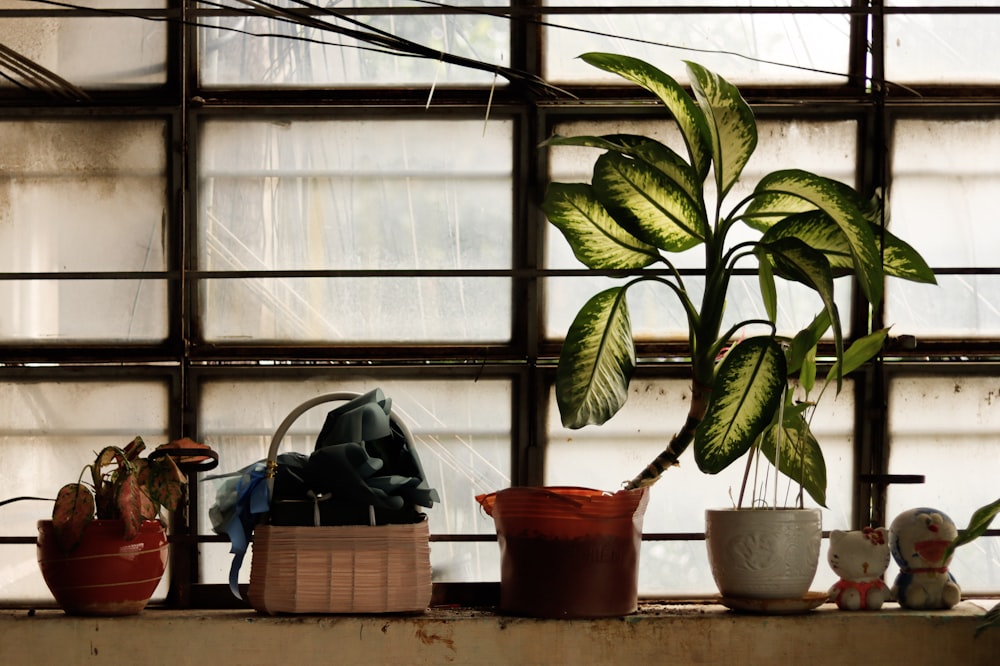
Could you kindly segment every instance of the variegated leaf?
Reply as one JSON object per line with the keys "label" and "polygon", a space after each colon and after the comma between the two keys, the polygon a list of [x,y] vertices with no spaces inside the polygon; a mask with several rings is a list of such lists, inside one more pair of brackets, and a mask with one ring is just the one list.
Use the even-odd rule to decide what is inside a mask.
{"label": "variegated leaf", "polygon": [[129,541],[137,536],[142,519],[142,491],[137,476],[131,471],[120,470],[121,475],[116,496],[116,505],[120,518],[124,524],[124,538]]}
{"label": "variegated leaf", "polygon": [[656,95],[665,105],[678,124],[689,152],[691,163],[700,180],[704,181],[710,169],[712,152],[709,141],[709,130],[703,113],[685,90],[671,77],[659,69],[641,60],[627,56],[604,53],[587,53],[580,56],[588,64],[618,75],[640,86]]}
{"label": "variegated leaf", "polygon": [[96,510],[94,498],[89,488],[81,483],[74,483],[63,486],[58,493],[53,506],[52,520],[56,538],[62,549],[66,552],[73,550],[80,541],[86,527],[94,518]]}
{"label": "variegated leaf", "polygon": [[746,339],[733,346],[720,364],[712,390],[712,396],[706,415],[696,432],[694,446],[696,462],[702,471],[712,474],[720,472],[747,452],[759,434],[771,420],[780,403],[787,379],[785,357],[778,343],[771,336],[760,336]]}
{"label": "variegated leaf", "polygon": [[557,401],[564,427],[578,428],[591,424],[602,424],[614,415],[626,403],[628,386],[635,367],[635,351],[624,287],[615,287],[595,295],[579,311],[566,336],[557,369],[556,384]]}
{"label": "variegated leaf", "polygon": [[597,269],[631,269],[645,267],[660,259],[656,249],[640,240],[621,227],[607,212],[604,207],[597,199],[590,185],[579,183],[550,183],[541,208],[551,223],[561,231],[573,250],[576,257],[587,267]]}
{"label": "variegated leaf", "polygon": [[[883,261],[884,271],[888,275],[915,282],[929,284],[937,284],[936,278],[933,272],[919,253],[907,243],[886,230],[882,233]],[[878,231],[875,238],[879,240]]]}
{"label": "variegated leaf", "polygon": [[686,62],[694,93],[707,121],[712,148],[713,161],[719,200],[723,199],[738,179],[757,145],[757,128],[753,113],[737,88],[720,76],[695,63]]}
{"label": "variegated leaf", "polygon": [[613,218],[626,229],[642,240],[665,251],[680,252],[702,243],[707,234],[707,222],[701,209],[680,187],[644,161],[627,158],[617,153],[606,153],[597,160],[594,168],[593,187],[598,198]]}
{"label": "variegated leaf", "polygon": [[822,253],[813,249],[799,238],[788,237],[778,239],[772,243],[758,245],[758,252],[765,252],[774,264],[778,274],[788,279],[797,281],[808,286],[818,293],[828,314],[833,331],[837,358],[841,358],[843,345],[841,324],[838,307],[834,298],[833,276],[829,264]]}
{"label": "variegated leaf", "polygon": [[837,224],[844,236],[850,249],[855,274],[869,303],[879,304],[882,294],[882,265],[880,253],[870,224],[856,204],[857,195],[846,195],[844,184],[801,170],[785,170],[768,174],[757,185],[755,195],[783,194],[789,197],[797,197],[808,202],[825,213]]}

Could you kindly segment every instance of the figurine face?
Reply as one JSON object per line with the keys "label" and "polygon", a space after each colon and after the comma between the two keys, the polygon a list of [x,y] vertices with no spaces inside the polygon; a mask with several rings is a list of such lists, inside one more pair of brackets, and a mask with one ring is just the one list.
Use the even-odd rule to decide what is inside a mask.
{"label": "figurine face", "polygon": [[886,528],[865,528],[864,530],[850,531],[831,531],[828,555],[828,561],[832,569],[841,579],[860,582],[880,578],[888,566],[890,555]]}
{"label": "figurine face", "polygon": [[957,529],[953,521],[945,514],[935,509],[923,507],[906,511],[897,516],[890,526],[892,555],[901,569],[921,569],[947,566],[943,556],[949,544],[957,535]]}

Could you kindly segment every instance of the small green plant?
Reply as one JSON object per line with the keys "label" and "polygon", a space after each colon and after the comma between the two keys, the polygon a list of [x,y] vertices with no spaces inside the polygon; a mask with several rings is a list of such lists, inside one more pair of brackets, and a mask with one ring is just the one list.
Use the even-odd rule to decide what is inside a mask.
{"label": "small green plant", "polygon": [[[61,488],[54,502],[52,518],[57,540],[66,552],[72,551],[80,541],[87,526],[94,519],[121,519],[124,524],[123,537],[128,540],[137,536],[142,521],[158,519],[161,507],[171,510],[176,509],[182,496],[186,477],[169,454],[149,459],[140,457],[146,446],[138,436],[124,447],[107,446],[98,453],[94,462],[84,467],[77,482],[68,484]],[[190,448],[198,445],[187,439],[185,447]],[[89,469],[91,483],[82,481]],[[174,447],[179,442],[173,442],[157,448]]]}
{"label": "small green plant", "polygon": [[[640,282],[661,285],[674,294],[687,318],[692,382],[688,417],[663,452],[625,487],[636,488],[653,484],[693,442],[695,460],[702,471],[717,474],[756,446],[783,472],[825,506],[825,462],[808,425],[809,405],[794,401],[789,381],[811,382],[815,379],[817,344],[831,330],[835,361],[826,382],[840,389],[843,376],[879,352],[887,331],[873,331],[845,351],[841,321],[834,297],[834,278],[850,274],[871,307],[880,303],[885,276],[932,284],[936,278],[918,252],[884,228],[879,199],[869,200],[846,184],[799,169],[781,169],[763,176],[750,195],[725,209],[726,199],[756,148],[758,136],[754,115],[736,87],[698,64],[687,62],[693,97],[669,75],[641,60],[616,54],[588,53],[580,57],[590,65],[618,75],[654,94],[666,106],[684,141],[686,157],[650,137],[635,135],[552,137],[546,145],[600,148],[590,183],[549,183],[542,206],[550,222],[561,231],[578,259],[591,270],[627,277],[627,283],[601,291],[582,306],[567,333],[557,368],[556,393],[563,424],[571,429],[606,422],[624,405],[637,361],[627,295]],[[776,277],[803,284],[815,292],[823,306],[813,322],[794,335],[778,336]],[[755,264],[764,316],[723,327],[730,283],[737,270]],[[670,255],[699,249],[703,254],[701,293],[691,289]],[[733,240],[733,229],[748,226],[757,238]],[[769,329],[769,334],[748,335],[749,327]]]}
{"label": "small green plant", "polygon": [[[993,520],[1000,512],[1000,498],[977,509],[973,514],[966,529],[959,531],[957,536],[949,546],[943,559],[946,563],[950,559],[957,548],[976,540],[986,532]],[[1000,602],[987,612],[976,628],[976,635],[989,628],[1000,626]]]}

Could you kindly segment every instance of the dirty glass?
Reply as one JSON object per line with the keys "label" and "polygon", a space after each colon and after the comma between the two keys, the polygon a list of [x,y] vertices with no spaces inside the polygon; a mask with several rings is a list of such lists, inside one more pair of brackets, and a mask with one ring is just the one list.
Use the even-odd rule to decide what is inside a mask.
{"label": "dirty glass", "polygon": [[164,84],[167,78],[167,23],[153,10],[167,8],[166,0],[76,0],[71,6],[95,10],[89,16],[66,16],[63,3],[32,2],[25,0],[0,0],[0,10],[29,10],[34,14],[4,17],[0,21],[0,43],[5,49],[4,58],[0,59],[0,72],[13,76],[13,80],[0,76],[0,90],[22,84],[31,89],[41,89],[60,96],[73,95],[69,92],[73,87],[84,89],[116,90],[146,88]]}
{"label": "dirty glass", "polygon": [[[324,121],[299,119],[282,121],[213,121],[205,124],[200,151],[198,244],[200,268],[210,271],[344,270],[368,273],[339,275],[337,279],[257,275],[252,280],[230,275],[204,279],[200,290],[207,338],[215,340],[431,341],[461,340],[502,341],[510,339],[511,280],[501,274],[512,266],[512,123],[504,120]],[[447,275],[439,272],[478,270],[501,271],[500,275]],[[382,271],[408,271],[407,275],[385,275]]]}
{"label": "dirty glass", "polygon": [[[151,341],[166,337],[166,280],[161,277],[121,276],[106,275],[110,271],[141,273],[166,270],[166,226],[167,208],[165,123],[158,120],[118,120],[0,120],[0,235],[0,265],[4,272],[24,274],[20,279],[0,281],[0,340],[70,341],[107,340]],[[106,273],[102,279],[58,275],[76,272]]]}
{"label": "dirty glass", "polygon": [[[619,8],[616,3],[605,0],[546,0],[545,5],[557,8],[569,7],[591,9],[591,13],[554,13],[546,17],[545,36],[548,47],[545,52],[545,76],[554,81],[588,83],[613,81],[615,77],[593,68],[577,58],[582,53],[593,51],[630,54],[656,65],[680,81],[687,81],[682,60],[694,60],[736,83],[751,81],[756,84],[779,83],[844,83],[848,64],[850,16],[847,12],[809,12],[807,8],[850,8],[850,0],[767,1],[741,2],[703,0],[667,4],[659,0],[641,0],[625,3],[636,12],[600,12],[599,7]],[[685,8],[796,8],[785,13],[721,12],[670,12],[671,4]],[[644,6],[666,11],[643,12]]]}
{"label": "dirty glass", "polygon": [[[248,11],[248,3],[225,0],[219,3],[205,3],[205,7],[231,7],[248,14],[241,16],[212,16],[212,10],[198,18],[200,79],[206,86],[273,87],[387,86],[411,84],[490,84],[495,81],[492,71],[459,66],[440,57],[441,52],[498,66],[510,65],[510,20],[480,12],[476,8],[504,6],[509,3],[495,0],[448,2],[459,9],[448,11],[429,11],[428,3],[360,0],[332,3],[311,3],[318,8],[309,13],[309,25],[302,25],[303,20],[279,9],[273,17],[266,8],[256,14]],[[292,7],[303,13],[302,3],[286,3],[282,8]],[[424,55],[398,55],[411,52],[411,47]],[[423,14],[405,11],[417,7]]]}

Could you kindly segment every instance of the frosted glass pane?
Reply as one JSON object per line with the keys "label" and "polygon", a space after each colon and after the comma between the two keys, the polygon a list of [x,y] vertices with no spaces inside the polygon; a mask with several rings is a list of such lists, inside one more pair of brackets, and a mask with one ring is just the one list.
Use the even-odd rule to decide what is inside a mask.
{"label": "frosted glass pane", "polygon": [[445,269],[510,268],[512,259],[512,122],[492,119],[485,128],[482,117],[474,120],[424,121],[211,121],[205,124],[200,147],[202,170],[200,175],[199,266],[211,270],[305,269]]}
{"label": "frosted glass pane", "polygon": [[[74,7],[91,7],[109,11],[108,15],[85,17],[48,16],[38,17],[7,17],[0,21],[0,43],[79,88],[113,90],[132,89],[161,85],[166,83],[167,25],[165,21],[126,16],[132,11],[165,8],[168,4],[162,0],[82,0],[72,3]],[[0,0],[0,9],[65,10],[62,6],[15,0]],[[14,88],[14,82],[0,76],[0,89]],[[15,81],[27,83],[18,76]]]}
{"label": "frosted glass pane", "polygon": [[[512,263],[512,123],[503,120],[489,121],[485,132],[482,119],[466,121],[370,121],[208,122],[200,148],[203,170],[200,182],[199,265],[208,270],[335,269],[356,270],[440,270],[511,269]],[[501,342],[510,338],[511,289],[508,277],[384,277],[376,273],[364,276],[310,280],[258,279],[239,281],[208,280],[202,284],[206,337],[219,340],[424,341],[471,340]]]}
{"label": "frosted glass pane", "polygon": [[891,194],[892,230],[920,251],[931,266],[966,267],[997,266],[1000,255],[1000,229],[994,222],[996,194],[1000,186],[1000,120],[938,121],[913,119],[895,121],[892,151],[893,179]]}
{"label": "frosted glass pane", "polygon": [[[435,57],[423,58],[389,54],[382,48],[337,31],[352,31],[367,34],[382,31],[432,50],[501,66],[510,66],[510,28],[508,18],[475,13],[477,7],[506,5],[498,0],[468,1],[448,5],[473,8],[466,12],[417,14],[352,14],[349,10],[361,7],[427,7],[423,3],[350,1],[331,4],[314,3],[325,8],[314,16],[328,27],[305,27],[286,20],[268,19],[261,16],[238,18],[201,17],[197,22],[204,27],[198,31],[202,82],[209,86],[233,86],[240,87],[271,86],[322,87],[355,85],[384,86],[407,84],[492,84],[492,73],[444,63]],[[224,1],[220,5],[246,11],[246,3]],[[302,10],[298,3],[288,3],[297,10]]]}
{"label": "frosted glass pane", "polygon": [[[545,60],[546,76],[552,81],[607,82],[617,79],[589,66],[576,57],[588,51],[603,51],[629,54],[652,63],[681,81],[687,80],[682,60],[693,60],[717,72],[734,83],[751,80],[755,83],[845,83],[846,78],[822,72],[847,73],[850,20],[849,14],[753,14],[749,13],[715,14],[616,14],[596,12],[590,15],[550,15],[544,30],[547,47]],[[849,0],[829,0],[749,2],[716,2],[703,0],[676,4],[686,7],[707,6],[802,7],[849,7]],[[546,5],[583,7],[616,5],[608,0],[547,0]],[[663,7],[663,0],[638,0],[626,4],[636,7]]]}
{"label": "frosted glass pane", "polygon": [[206,280],[202,282],[201,297],[206,339],[221,342],[277,341],[370,342],[403,343],[414,342],[507,342],[511,337],[511,280],[503,278],[373,278],[282,279]]}
{"label": "frosted glass pane", "polygon": [[61,343],[79,341],[154,342],[166,338],[168,334],[166,280],[12,280],[0,282],[0,333],[0,340],[16,342]]}
{"label": "frosted glass pane", "polygon": [[[220,453],[220,473],[232,472],[266,457],[269,442],[278,425],[296,406],[313,397],[335,391],[365,392],[381,387],[416,439],[415,445],[429,484],[438,490],[443,502],[428,510],[432,534],[496,534],[493,522],[474,500],[475,495],[509,487],[511,474],[511,382],[484,378],[474,381],[418,380],[377,380],[362,377],[297,381],[210,382],[203,385],[200,408],[203,440]],[[434,543],[435,575],[464,580],[496,580],[496,564],[486,543],[481,552],[474,553],[466,546]],[[282,442],[281,450],[308,453],[313,449],[327,412],[339,403],[315,406],[297,419]],[[206,554],[203,570],[209,582],[227,581],[231,556],[221,549]],[[200,484],[200,532],[212,530],[206,513],[215,500],[216,483]],[[245,580],[249,574],[249,561],[242,572]]]}
{"label": "frosted glass pane", "polygon": [[[756,182],[766,174],[779,168],[803,168],[850,184],[854,183],[857,125],[853,122],[760,121],[758,148],[725,203],[732,207],[751,193]],[[634,331],[640,337],[687,337],[687,325],[674,293],[661,285],[641,285],[629,291],[629,306],[633,316]],[[561,339],[578,310],[592,294],[623,281],[588,277],[546,279],[546,337]],[[562,123],[554,128],[555,133],[568,136],[587,134],[634,133],[653,137],[683,154],[686,149],[670,121],[656,121],[598,123],[589,121]],[[792,334],[810,322],[824,306],[813,291],[779,279],[779,333]],[[565,182],[590,182],[593,164],[602,150],[559,146],[549,149],[551,180]],[[755,278],[735,278],[732,285],[726,315],[727,325],[743,320],[765,316]],[[551,268],[582,269],[562,234],[552,224],[546,224],[546,265]],[[684,253],[667,255],[680,268],[700,269],[704,264],[704,249],[700,246]],[[852,286],[848,279],[836,280],[836,299],[843,314],[848,312]],[[737,224],[730,235],[730,245],[759,237],[759,233]],[[687,288],[700,299],[702,279],[695,277],[685,277]],[[741,267],[755,269],[756,263],[748,259]],[[715,203],[708,200],[707,204],[711,210]]]}
{"label": "frosted glass pane", "polygon": [[[995,14],[964,14],[952,16],[938,13],[921,15],[918,8],[909,14],[890,13],[885,16],[885,69],[887,79],[898,83],[983,84],[996,84],[1000,79],[996,66],[996,35],[1000,29],[1000,17]],[[908,0],[886,4],[917,8],[929,6],[940,7],[950,4],[934,0]],[[965,7],[997,7],[996,1],[964,0],[953,4]]]}
{"label": "frosted glass pane", "polygon": [[[3,488],[0,499],[21,496],[54,498],[60,487],[77,479],[85,465],[93,461],[94,452],[107,445],[125,445],[138,434],[151,446],[167,442],[169,401],[169,386],[157,381],[110,382],[94,381],[27,381],[0,381],[0,467],[3,471]],[[34,547],[6,546],[0,549],[0,598],[7,600],[52,600],[38,570]],[[51,517],[51,503],[38,501],[20,501],[0,507],[0,533],[4,536],[35,536],[37,520]],[[162,597],[167,583],[163,583],[157,594]]]}
{"label": "frosted glass pane", "polygon": [[166,126],[161,120],[116,120],[28,121],[0,121],[0,222],[0,265],[6,271],[71,271],[164,270],[163,226],[166,207]]}
{"label": "frosted glass pane", "polygon": [[937,277],[938,285],[923,285],[895,280],[887,282],[886,297],[886,322],[892,324],[894,336],[905,333],[920,336],[942,336],[962,339],[995,337],[1000,333],[1000,276],[941,275]]}
{"label": "frosted glass pane", "polygon": [[[923,474],[926,479],[923,485],[893,485],[888,488],[887,521],[907,509],[920,506],[933,507],[945,512],[962,528],[966,526],[974,510],[998,498],[996,479],[1000,478],[1000,450],[996,434],[1000,431],[1000,376],[905,376],[892,378],[890,385],[889,422],[891,441],[888,472],[895,474]],[[997,592],[1000,588],[996,564],[1000,559],[1000,539],[990,538],[960,548],[952,568],[964,591]]]}

